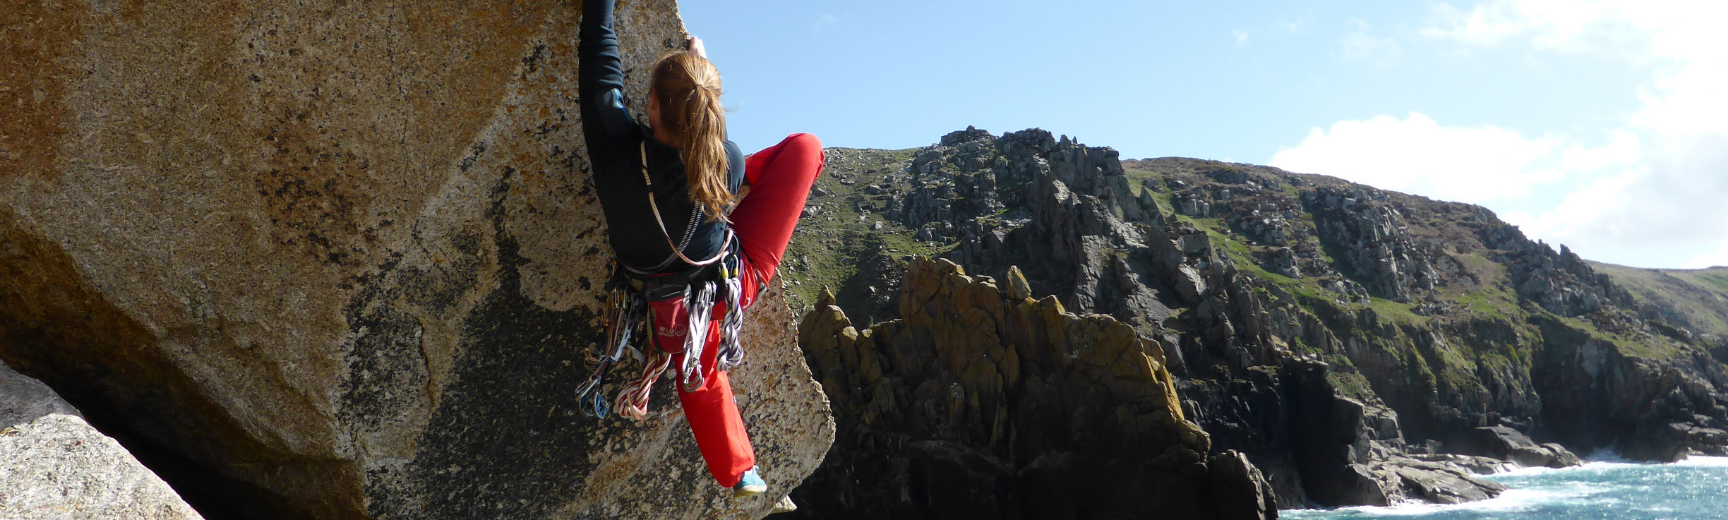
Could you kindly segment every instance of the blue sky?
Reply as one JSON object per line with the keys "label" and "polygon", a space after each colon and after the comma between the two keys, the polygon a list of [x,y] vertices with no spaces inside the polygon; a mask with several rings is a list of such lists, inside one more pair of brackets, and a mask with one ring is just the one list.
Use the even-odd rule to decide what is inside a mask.
{"label": "blue sky", "polygon": [[1485,205],[1535,238],[1570,245],[1586,258],[1641,267],[1728,266],[1728,51],[1728,38],[1717,27],[1728,11],[1706,2],[1527,0],[1428,2],[1161,2],[1140,1],[998,2],[809,1],[713,2],[687,0],[680,5],[688,30],[702,38],[724,77],[732,138],[747,150],[767,146],[791,131],[816,132],[828,146],[898,148],[928,145],[947,132],[973,125],[998,133],[1037,126],[1121,151],[1128,158],[1182,156],[1276,165],[1292,171],[1329,174],[1389,189]]}

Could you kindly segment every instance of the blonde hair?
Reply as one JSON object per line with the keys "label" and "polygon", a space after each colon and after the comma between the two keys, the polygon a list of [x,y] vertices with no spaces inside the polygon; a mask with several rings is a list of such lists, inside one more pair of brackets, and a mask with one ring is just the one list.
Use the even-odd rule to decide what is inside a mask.
{"label": "blonde hair", "polygon": [[691,199],[706,211],[709,221],[724,220],[727,209],[736,201],[728,186],[728,160],[724,146],[725,128],[724,113],[720,101],[721,83],[718,71],[711,62],[695,53],[680,51],[663,56],[654,66],[651,77],[651,86],[660,108],[660,122],[676,142],[668,143],[682,151]]}

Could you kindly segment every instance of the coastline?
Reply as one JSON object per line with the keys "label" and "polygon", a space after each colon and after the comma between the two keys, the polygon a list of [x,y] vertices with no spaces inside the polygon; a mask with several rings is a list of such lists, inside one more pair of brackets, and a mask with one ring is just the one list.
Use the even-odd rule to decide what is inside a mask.
{"label": "coastline", "polygon": [[[1345,519],[1386,517],[1452,519],[1469,518],[1525,518],[1531,520],[1566,517],[1568,511],[1600,506],[1603,514],[1616,513],[1615,518],[1644,518],[1624,515],[1645,512],[1652,518],[1691,518],[1665,499],[1645,504],[1628,504],[1618,496],[1634,488],[1648,496],[1655,496],[1656,489],[1633,478],[1652,471],[1678,474],[1689,469],[1700,469],[1728,480],[1728,456],[1693,456],[1671,463],[1632,462],[1606,451],[1593,454],[1582,465],[1568,468],[1521,467],[1478,477],[1506,485],[1510,488],[1492,499],[1455,504],[1436,504],[1412,501],[1386,506],[1356,506],[1331,509],[1293,509],[1280,511],[1280,517],[1295,519]],[[1717,511],[1722,509],[1702,504],[1692,504]]]}

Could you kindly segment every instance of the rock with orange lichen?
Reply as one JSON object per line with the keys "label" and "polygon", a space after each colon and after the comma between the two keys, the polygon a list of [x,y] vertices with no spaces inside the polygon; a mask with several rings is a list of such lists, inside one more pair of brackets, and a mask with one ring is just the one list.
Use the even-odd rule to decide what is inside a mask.
{"label": "rock with orange lichen", "polygon": [[[1064,518],[1137,516],[1153,510],[1175,518],[1275,518],[1270,485],[1239,455],[1209,457],[1209,437],[1185,418],[1159,345],[1139,337],[1131,327],[1108,316],[1069,314],[1052,296],[1039,301],[1022,296],[1024,280],[1011,280],[1006,293],[990,278],[969,276],[952,261],[915,258],[909,263],[900,300],[903,317],[858,331],[827,293],[800,324],[800,343],[831,400],[838,426],[838,439],[823,466],[793,497],[805,506],[793,515],[828,518]],[[1229,462],[1226,471],[1213,471],[1214,460]]]}
{"label": "rock with orange lichen", "polygon": [[[174,467],[164,474],[196,506],[234,516],[317,518],[760,517],[819,463],[833,432],[824,399],[795,345],[791,315],[774,289],[756,307],[744,332],[752,354],[731,376],[773,494],[736,502],[707,475],[669,385],[658,388],[654,416],[643,424],[586,419],[576,412],[574,389],[586,376],[581,352],[604,335],[597,325],[611,257],[580,131],[575,53],[580,3],[547,0],[456,2],[82,2],[23,2],[0,11],[0,162],[0,359],[51,386],[146,459]],[[686,37],[673,0],[622,1],[617,20],[631,98],[644,99],[647,65]]]}

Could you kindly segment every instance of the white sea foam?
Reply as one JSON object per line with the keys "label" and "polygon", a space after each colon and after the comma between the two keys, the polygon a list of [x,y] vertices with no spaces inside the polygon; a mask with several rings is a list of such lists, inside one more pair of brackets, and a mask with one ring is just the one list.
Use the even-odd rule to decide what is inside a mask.
{"label": "white sea foam", "polygon": [[1581,487],[1561,490],[1549,489],[1509,489],[1492,499],[1456,504],[1433,504],[1421,502],[1409,502],[1386,506],[1364,506],[1341,508],[1337,511],[1349,511],[1368,516],[1385,516],[1390,517],[1427,515],[1446,512],[1472,511],[1479,512],[1515,512],[1529,510],[1544,504],[1574,499],[1596,492],[1598,488],[1583,489]]}
{"label": "white sea foam", "polygon": [[1378,518],[1468,518],[1569,519],[1582,512],[1602,513],[1601,518],[1724,518],[1711,512],[1721,509],[1709,504],[1722,504],[1723,497],[1712,493],[1701,496],[1696,492],[1701,486],[1728,489],[1727,457],[1692,457],[1673,464],[1632,463],[1599,451],[1584,465],[1568,468],[1521,468],[1484,477],[1514,486],[1495,498],[1478,502],[1447,505],[1407,503],[1386,507],[1352,507],[1329,511],[1286,511],[1280,513],[1294,519]]}
{"label": "white sea foam", "polygon": [[1521,477],[1545,474],[1572,468],[1564,468],[1560,469],[1537,466],[1528,467],[1513,466],[1483,477],[1491,480],[1494,479],[1510,477]]}
{"label": "white sea foam", "polygon": [[1627,463],[1631,461],[1623,457],[1618,453],[1609,448],[1599,448],[1585,457],[1585,461],[1594,462],[1602,462]]}
{"label": "white sea foam", "polygon": [[1728,457],[1706,456],[1692,456],[1672,464],[1677,466],[1698,467],[1728,467]]}
{"label": "white sea foam", "polygon": [[1590,460],[1578,466],[1563,468],[1552,468],[1536,466],[1532,467],[1517,467],[1481,477],[1491,480],[1497,480],[1509,478],[1527,477],[1559,473],[1576,472],[1603,472],[1641,466],[1642,464],[1618,461]]}
{"label": "white sea foam", "polygon": [[1551,468],[1539,466],[1525,467],[1510,463],[1506,463],[1493,473],[1486,477],[1490,479],[1505,477],[1524,477],[1559,472],[1586,470],[1601,471],[1636,466],[1641,464],[1626,459],[1608,448],[1601,448],[1584,457],[1582,465],[1565,468]]}

